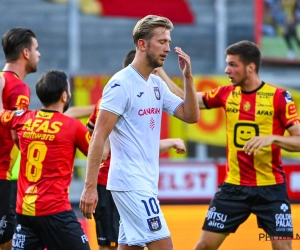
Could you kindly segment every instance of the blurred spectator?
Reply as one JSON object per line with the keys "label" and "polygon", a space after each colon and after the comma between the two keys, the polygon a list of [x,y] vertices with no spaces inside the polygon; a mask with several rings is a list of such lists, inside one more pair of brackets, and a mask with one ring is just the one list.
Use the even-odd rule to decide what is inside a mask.
{"label": "blurred spectator", "polygon": [[299,21],[299,17],[300,7],[299,0],[281,0],[281,5],[284,12],[284,25],[283,36],[286,44],[288,48],[288,55],[287,53],[288,58],[292,60],[295,59],[295,51],[292,44],[292,40],[293,38],[296,43],[299,49],[300,47],[300,41],[299,37],[297,33],[297,25]]}
{"label": "blurred spectator", "polygon": [[265,1],[264,6],[264,13],[263,30],[263,34],[266,35],[275,36],[276,34],[276,21],[273,15],[272,10],[272,6],[269,1]]}
{"label": "blurred spectator", "polygon": [[282,9],[281,6],[280,0],[265,0],[264,3],[264,14],[263,31],[264,35],[282,35],[282,31],[284,23],[284,14]]}

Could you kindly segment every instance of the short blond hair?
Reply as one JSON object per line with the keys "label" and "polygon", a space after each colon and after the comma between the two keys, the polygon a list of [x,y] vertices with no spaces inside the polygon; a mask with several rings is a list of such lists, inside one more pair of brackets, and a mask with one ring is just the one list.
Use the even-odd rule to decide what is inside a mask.
{"label": "short blond hair", "polygon": [[160,16],[152,15],[148,15],[138,21],[133,30],[133,37],[134,45],[137,46],[137,43],[139,39],[144,39],[148,41],[152,38],[154,34],[153,33],[154,29],[159,28],[157,27],[162,27],[166,29],[171,31],[174,27],[172,23],[168,18]]}

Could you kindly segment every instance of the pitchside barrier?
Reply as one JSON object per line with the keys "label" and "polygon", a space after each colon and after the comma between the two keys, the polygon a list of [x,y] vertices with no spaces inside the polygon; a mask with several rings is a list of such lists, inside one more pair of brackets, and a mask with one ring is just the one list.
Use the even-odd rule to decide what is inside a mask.
{"label": "pitchside barrier", "polygon": [[[204,163],[189,161],[184,161],[180,162],[176,161],[164,161],[166,160],[160,162],[159,187],[159,192],[158,197],[162,204],[183,204],[181,203],[191,204],[208,203],[212,198],[219,184],[224,181],[225,175],[225,165],[211,162]],[[287,189],[289,197],[295,203],[300,202],[300,164],[284,164],[284,168],[286,175],[287,185]],[[70,198],[72,203],[78,203],[83,188],[86,159],[75,161],[74,177],[70,189]]]}

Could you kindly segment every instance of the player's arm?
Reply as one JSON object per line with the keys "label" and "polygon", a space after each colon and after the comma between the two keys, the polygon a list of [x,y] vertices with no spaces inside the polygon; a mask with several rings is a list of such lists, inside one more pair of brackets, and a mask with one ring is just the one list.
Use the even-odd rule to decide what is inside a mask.
{"label": "player's arm", "polygon": [[162,67],[158,67],[157,70],[157,72],[161,79],[166,83],[169,88],[171,92],[178,96],[182,99],[184,99],[184,92],[178,85],[174,83],[171,79],[166,73]]}
{"label": "player's arm", "polygon": [[89,105],[87,106],[73,106],[68,109],[64,114],[67,116],[75,118],[79,118],[89,116],[93,111],[95,106],[93,105]]}
{"label": "player's arm", "polygon": [[[94,129],[95,123],[98,115],[99,115],[100,110],[100,105],[101,101],[99,100],[97,104],[94,106],[92,111],[93,111],[90,115],[87,122],[86,126],[89,131],[90,135],[92,136]],[[102,160],[102,162],[106,161],[110,152],[110,142],[109,138],[108,138],[105,143],[104,148]]]}
{"label": "player's arm", "polygon": [[[4,109],[3,104],[2,96],[3,90],[5,86],[5,79],[3,75],[0,75],[0,110],[3,110]],[[18,148],[19,148],[19,141],[16,131],[12,130],[11,129],[11,133],[13,141],[14,141]]]}
{"label": "player's arm", "polygon": [[[110,152],[110,141],[108,137],[105,143],[104,148],[102,159],[102,161],[100,162],[102,162],[106,161]],[[92,136],[93,132],[93,130],[89,130],[90,136]]]}
{"label": "player's arm", "polygon": [[[158,70],[158,74],[161,78],[167,85],[169,87],[170,91],[182,99],[184,99],[184,91],[176,84],[175,84],[172,80],[166,73],[162,67],[159,67]],[[197,92],[196,95],[197,95],[197,99],[199,106],[200,109],[206,109],[206,108],[203,101],[202,94],[201,92]]]}
{"label": "player's arm", "polygon": [[197,92],[196,95],[197,95],[197,99],[199,107],[199,109],[206,109],[207,108],[204,103],[203,99],[202,92]]}
{"label": "player's arm", "polygon": [[164,139],[160,140],[160,146],[159,144],[160,154],[161,154],[166,152],[173,148],[176,149],[176,153],[181,154],[185,153],[186,152],[186,148],[183,140],[179,138],[167,138],[169,139]]}
{"label": "player's arm", "polygon": [[244,149],[247,154],[252,154],[252,153],[256,154],[262,147],[269,146],[273,144],[283,149],[291,152],[295,152],[300,151],[300,119],[298,118],[295,104],[292,99],[292,97],[288,91],[281,92],[277,91],[276,94],[276,103],[278,110],[278,118],[281,122],[282,126],[286,128],[290,135],[288,136],[275,135],[263,136],[256,136],[252,138],[245,144]]}
{"label": "player's arm", "polygon": [[300,150],[300,124],[297,124],[287,129],[288,133],[289,131],[290,136],[271,135],[269,136],[257,136],[250,139],[245,145],[243,149],[244,149],[247,154],[251,155],[252,153],[257,154],[257,152],[261,150],[262,147],[269,146],[272,144],[274,144],[283,149],[287,151],[294,152],[299,152]]}
{"label": "player's arm", "polygon": [[183,74],[184,78],[184,100],[182,104],[177,108],[174,114],[174,116],[188,123],[195,123],[199,120],[200,114],[197,97],[192,74],[190,57],[181,50],[181,48],[175,47],[175,51],[178,55],[178,58],[179,66]]}
{"label": "player's arm", "polygon": [[[13,110],[17,109],[18,110],[26,110],[29,108],[30,98],[30,92],[29,88],[26,84],[22,84],[24,83],[16,85],[12,90],[11,88],[10,96],[8,104],[8,109]],[[14,142],[17,146],[19,149],[19,139],[16,132],[12,130],[11,133],[12,138]]]}
{"label": "player's arm", "polygon": [[300,150],[300,124],[295,124],[297,125],[292,126],[286,130],[289,132],[290,136],[278,136],[274,135],[273,138],[273,144],[274,144],[283,149],[287,151],[294,152],[299,152]]}
{"label": "player's arm", "polygon": [[3,110],[4,109],[3,104],[2,96],[3,90],[5,86],[5,79],[3,75],[0,75],[0,110]]}
{"label": "player's arm", "polygon": [[102,161],[100,162],[102,162],[106,161],[110,152],[110,141],[108,137],[107,140],[105,142],[103,153],[102,157]]}
{"label": "player's arm", "polygon": [[100,164],[103,156],[105,143],[108,137],[116,123],[119,117],[119,116],[111,112],[102,109],[97,118],[93,135],[91,139],[87,161],[86,174],[86,178],[83,192],[82,193],[80,201],[80,209],[84,216],[88,219],[92,219],[92,214],[96,207],[98,201],[97,188],[97,178]]}

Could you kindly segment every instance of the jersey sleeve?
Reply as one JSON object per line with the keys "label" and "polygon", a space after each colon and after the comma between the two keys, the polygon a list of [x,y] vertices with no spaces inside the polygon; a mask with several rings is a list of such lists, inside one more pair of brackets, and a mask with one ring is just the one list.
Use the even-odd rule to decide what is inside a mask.
{"label": "jersey sleeve", "polygon": [[85,155],[87,155],[89,145],[90,141],[90,134],[86,127],[78,120],[76,120],[76,124],[75,139],[75,144],[78,149]]}
{"label": "jersey sleeve", "polygon": [[202,95],[203,101],[207,109],[223,107],[225,102],[224,99],[224,95],[227,89],[227,86],[222,86],[224,87],[218,87],[206,92],[202,92]]}
{"label": "jersey sleeve", "polygon": [[88,119],[87,122],[86,126],[89,131],[93,132],[97,117],[98,117],[99,109],[100,109],[101,99],[100,99],[95,106],[95,107],[92,113]]}
{"label": "jersey sleeve", "polygon": [[102,100],[101,104],[100,109],[106,110],[116,114],[119,116],[123,115],[127,107],[129,99],[129,95],[126,88],[124,86],[120,81],[116,79],[112,79],[112,80],[108,82],[103,91]]}
{"label": "jersey sleeve", "polygon": [[18,84],[10,90],[10,97],[8,101],[8,109],[13,110],[17,109],[18,110],[26,110],[29,108],[30,100],[30,91],[29,87],[25,84]]}
{"label": "jersey sleeve", "polygon": [[[174,115],[174,114],[177,109],[183,102],[183,100],[179,97],[172,93],[165,82],[161,80],[162,82],[162,87],[164,95],[163,98],[163,110],[165,111],[169,114]],[[157,95],[156,91],[159,91],[157,90],[155,90],[155,94],[157,97]]]}
{"label": "jersey sleeve", "polygon": [[283,126],[287,129],[292,126],[300,123],[300,120],[298,116],[296,106],[289,91],[283,90],[282,89],[279,94],[276,101],[277,102],[279,119],[282,123]]}
{"label": "jersey sleeve", "polygon": [[26,111],[22,110],[16,111],[6,110],[2,110],[0,113],[0,121],[3,126],[8,128],[11,129],[16,129],[17,125],[22,126],[23,124],[19,122],[19,121],[22,116],[22,114]]}

